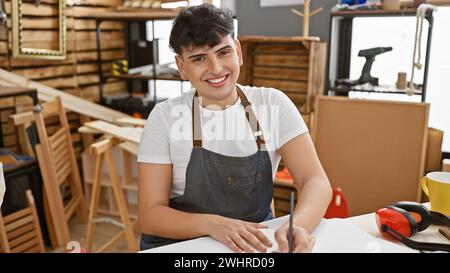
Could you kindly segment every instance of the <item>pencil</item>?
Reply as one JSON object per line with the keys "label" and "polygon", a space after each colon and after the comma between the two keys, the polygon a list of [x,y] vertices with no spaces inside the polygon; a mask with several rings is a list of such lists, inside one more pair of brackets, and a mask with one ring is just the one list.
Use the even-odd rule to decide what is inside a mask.
{"label": "pencil", "polygon": [[293,249],[293,241],[292,243],[293,237],[293,218],[294,200],[294,192],[291,192],[290,197],[290,201],[289,220],[289,230],[288,239],[289,249],[289,253],[292,253]]}
{"label": "pencil", "polygon": [[308,253],[311,253],[314,247],[316,240],[317,239],[313,236],[312,236],[308,250]]}

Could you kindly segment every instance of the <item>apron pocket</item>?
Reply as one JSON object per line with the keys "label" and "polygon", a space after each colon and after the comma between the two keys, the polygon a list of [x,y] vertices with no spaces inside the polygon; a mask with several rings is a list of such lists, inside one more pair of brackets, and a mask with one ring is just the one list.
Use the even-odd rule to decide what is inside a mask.
{"label": "apron pocket", "polygon": [[255,176],[239,177],[234,176],[230,176],[226,177],[226,189],[228,198],[228,213],[229,217],[233,218],[238,219],[249,221],[251,216],[256,216],[261,210],[260,204],[261,200],[261,195],[260,191],[261,189],[260,184],[261,177],[259,173]]}

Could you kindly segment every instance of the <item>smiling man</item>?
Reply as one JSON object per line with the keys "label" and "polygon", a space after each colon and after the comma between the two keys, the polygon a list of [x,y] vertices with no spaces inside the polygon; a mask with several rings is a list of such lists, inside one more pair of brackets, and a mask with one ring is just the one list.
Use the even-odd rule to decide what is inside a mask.
{"label": "smiling man", "polygon": [[[306,126],[294,104],[281,91],[271,88],[243,86],[236,84],[243,60],[239,41],[234,40],[233,16],[230,11],[209,5],[202,5],[185,9],[175,18],[170,38],[170,45],[176,54],[176,62],[182,78],[190,81],[193,89],[179,97],[157,104],[149,116],[141,138],[138,156],[139,178],[139,224],[142,232],[141,249],[147,249],[202,236],[210,236],[226,245],[235,252],[265,251],[273,245],[260,229],[266,227],[259,223],[273,218],[271,207],[273,195],[273,180],[281,158],[288,168],[299,190],[298,202],[294,210],[293,250],[297,252],[307,251],[312,238],[311,234],[322,218],[331,199],[332,191],[326,175],[319,161]],[[281,252],[288,251],[288,223],[284,223],[274,234]]]}

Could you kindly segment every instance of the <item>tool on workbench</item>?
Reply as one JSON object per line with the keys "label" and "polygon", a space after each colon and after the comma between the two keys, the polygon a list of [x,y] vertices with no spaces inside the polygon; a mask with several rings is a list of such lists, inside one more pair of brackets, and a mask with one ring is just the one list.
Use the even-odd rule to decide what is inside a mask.
{"label": "tool on workbench", "polygon": [[337,79],[335,83],[336,87],[339,91],[349,91],[352,86],[360,85],[368,83],[374,86],[378,86],[379,82],[378,83],[378,78],[371,76],[371,69],[377,55],[387,52],[392,51],[393,47],[377,47],[358,51],[358,56],[367,58],[362,71],[361,75],[358,80],[344,79]]}

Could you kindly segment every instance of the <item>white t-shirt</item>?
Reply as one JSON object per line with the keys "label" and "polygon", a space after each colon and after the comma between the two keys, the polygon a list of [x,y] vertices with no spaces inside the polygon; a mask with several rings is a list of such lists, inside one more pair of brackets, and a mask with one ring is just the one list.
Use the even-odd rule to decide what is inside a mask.
{"label": "white t-shirt", "polygon": [[[192,139],[192,100],[196,89],[192,89],[180,96],[157,104],[151,112],[146,122],[140,141],[137,161],[144,163],[173,164],[171,197],[183,195],[185,187],[185,176],[193,146]],[[244,93],[251,104],[256,117],[260,124],[271,160],[273,177],[275,176],[281,157],[278,151],[284,144],[293,138],[308,131],[307,127],[295,105],[283,92],[272,88],[242,86],[238,85]],[[203,148],[227,156],[248,156],[254,154],[258,149],[250,125],[245,116],[245,112],[239,98],[234,104],[223,110],[213,110],[200,107]]]}

